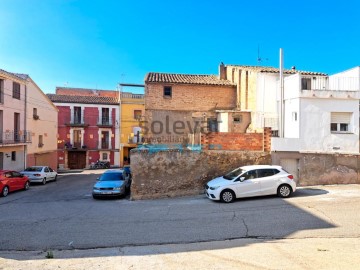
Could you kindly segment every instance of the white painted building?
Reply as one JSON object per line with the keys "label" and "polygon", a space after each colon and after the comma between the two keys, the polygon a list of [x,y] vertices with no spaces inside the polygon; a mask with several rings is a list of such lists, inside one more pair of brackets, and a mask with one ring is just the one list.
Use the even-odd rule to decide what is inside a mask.
{"label": "white painted building", "polygon": [[359,68],[354,68],[351,75],[354,77],[348,77],[349,72],[344,72],[330,76],[306,76],[297,74],[284,78],[284,138],[272,137],[272,151],[291,151],[302,152],[325,153],[359,154],[359,123],[360,75]]}

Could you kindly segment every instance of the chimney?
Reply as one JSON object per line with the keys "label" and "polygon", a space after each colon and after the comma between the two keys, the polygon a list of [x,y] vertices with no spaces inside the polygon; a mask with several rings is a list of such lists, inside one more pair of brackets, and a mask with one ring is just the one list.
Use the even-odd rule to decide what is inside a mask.
{"label": "chimney", "polygon": [[222,61],[219,67],[219,76],[221,80],[225,80],[227,79],[226,72],[226,68],[223,62]]}

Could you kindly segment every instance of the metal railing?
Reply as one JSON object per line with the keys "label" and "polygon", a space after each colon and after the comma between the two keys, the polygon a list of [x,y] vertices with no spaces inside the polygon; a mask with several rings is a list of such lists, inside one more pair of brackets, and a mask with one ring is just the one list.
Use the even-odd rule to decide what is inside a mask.
{"label": "metal railing", "polygon": [[144,94],[137,94],[127,93],[123,92],[122,94],[121,92],[121,98],[136,99],[144,99]]}
{"label": "metal railing", "polygon": [[99,117],[98,122],[97,120],[97,125],[104,126],[111,126],[113,125],[113,121],[111,116],[102,116],[104,117]]}
{"label": "metal railing", "polygon": [[0,142],[0,144],[14,144],[31,143],[32,139],[31,134],[31,132],[27,130],[21,130],[19,131],[6,131],[1,133]]}

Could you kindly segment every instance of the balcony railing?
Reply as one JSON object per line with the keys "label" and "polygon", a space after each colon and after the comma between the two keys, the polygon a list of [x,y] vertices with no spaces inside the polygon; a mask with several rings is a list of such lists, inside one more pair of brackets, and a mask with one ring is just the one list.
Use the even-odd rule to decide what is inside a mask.
{"label": "balcony railing", "polygon": [[69,126],[79,127],[82,126],[88,126],[89,124],[84,122],[83,120],[79,119],[74,119],[74,120],[67,122],[66,125]]}
{"label": "balcony railing", "polygon": [[113,125],[112,117],[100,117],[98,120],[97,125],[99,126],[108,127],[112,127]]}
{"label": "balcony railing", "polygon": [[354,91],[358,91],[359,89],[359,79],[354,77],[336,77],[332,76],[326,77],[320,76],[310,77],[312,76],[307,77],[303,76],[301,80],[301,90],[321,90]]}
{"label": "balcony railing", "polygon": [[121,93],[121,98],[134,99],[144,99],[144,94],[134,94],[132,93],[125,92]]}
{"label": "balcony railing", "polygon": [[26,130],[21,130],[19,131],[6,131],[1,133],[0,142],[0,144],[16,144],[31,143],[31,132]]}

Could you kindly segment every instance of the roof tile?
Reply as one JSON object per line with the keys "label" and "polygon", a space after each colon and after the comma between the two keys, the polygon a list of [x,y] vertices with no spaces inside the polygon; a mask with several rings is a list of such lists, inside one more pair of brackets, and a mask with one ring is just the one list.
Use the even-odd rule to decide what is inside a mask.
{"label": "roof tile", "polygon": [[104,104],[115,105],[119,104],[118,99],[113,97],[97,96],[88,96],[68,95],[47,94],[48,97],[52,102],[57,103],[75,103],[96,104]]}
{"label": "roof tile", "polygon": [[211,85],[234,86],[236,85],[231,82],[232,81],[226,80],[222,80],[217,77],[219,76],[213,75],[203,75],[183,74],[179,74],[159,73],[155,73],[151,72],[146,75],[145,80],[146,83],[161,83],[188,84]]}

